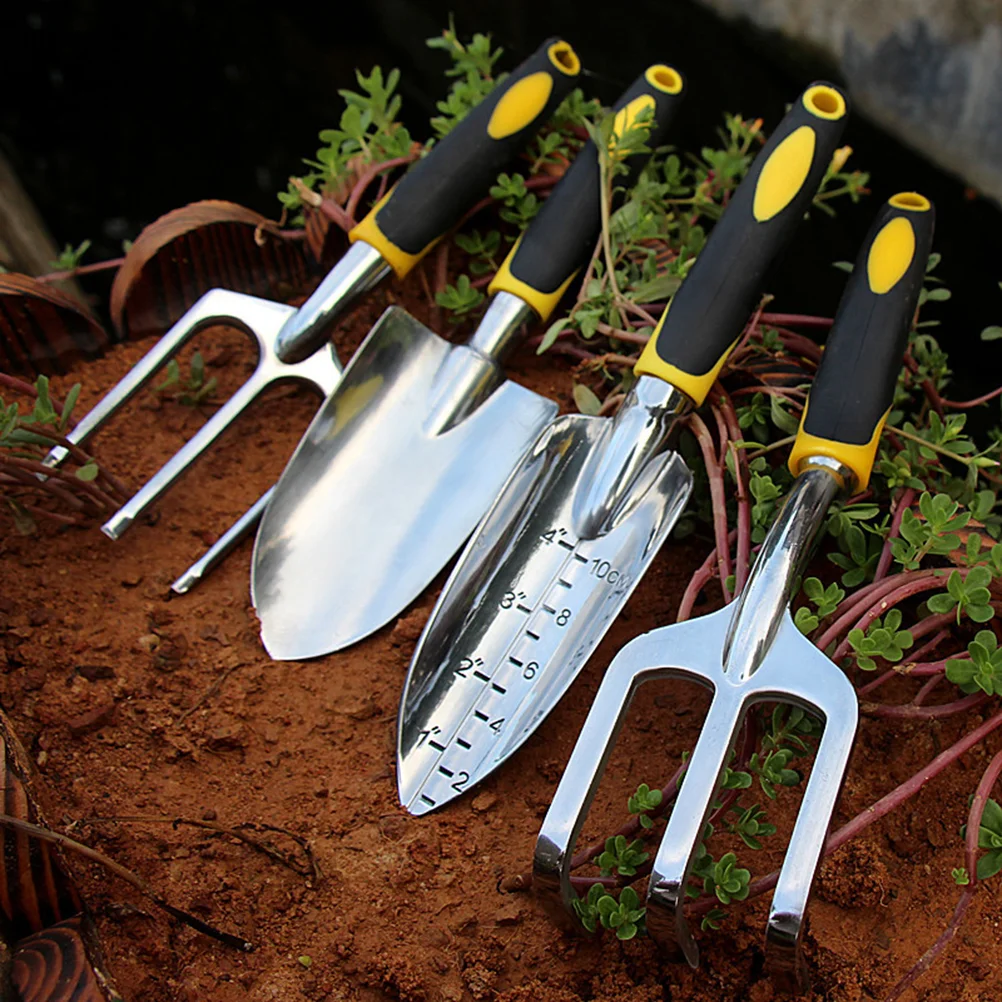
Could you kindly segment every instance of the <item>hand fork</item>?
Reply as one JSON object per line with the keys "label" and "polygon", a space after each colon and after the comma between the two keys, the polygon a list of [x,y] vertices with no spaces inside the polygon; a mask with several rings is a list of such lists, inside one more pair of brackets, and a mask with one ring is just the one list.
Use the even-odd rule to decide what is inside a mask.
{"label": "hand fork", "polygon": [[643,682],[663,678],[690,678],[712,689],[712,702],[664,832],[648,884],[646,922],[650,937],[697,966],[699,954],[684,911],[686,890],[709,815],[744,716],[752,705],[765,701],[789,702],[823,718],[824,730],[773,897],[766,930],[767,962],[785,988],[806,990],[807,974],[800,947],[807,902],[855,738],[858,712],[855,690],[842,671],[799,632],[788,609],[822,520],[838,496],[865,489],[893,393],[927,261],[934,215],[931,203],[916,193],[899,193],[882,208],[863,247],[834,322],[788,463],[797,478],[766,537],[742,595],[713,614],[651,631],[626,644],[609,666],[542,826],[534,856],[534,884],[542,896],[571,910],[576,897],[569,879],[574,846],[633,695]]}
{"label": "hand fork", "polygon": [[[332,324],[392,270],[403,279],[485,190],[572,88],[580,71],[580,61],[568,42],[550,38],[497,87],[467,117],[414,166],[348,235],[353,245],[299,310],[223,289],[207,292],[67,436],[73,444],[83,444],[122,406],[198,331],[216,323],[234,323],[257,338],[260,359],[252,376],[202,428],[101,528],[111,539],[118,539],[144,510],[156,501],[268,385],[291,381],[303,382],[326,398],[340,379],[341,367],[327,339]],[[175,591],[185,591],[224,556],[255,523],[268,502],[269,490],[197,565],[175,584]],[[53,468],[65,459],[67,450],[57,446],[43,462]]]}

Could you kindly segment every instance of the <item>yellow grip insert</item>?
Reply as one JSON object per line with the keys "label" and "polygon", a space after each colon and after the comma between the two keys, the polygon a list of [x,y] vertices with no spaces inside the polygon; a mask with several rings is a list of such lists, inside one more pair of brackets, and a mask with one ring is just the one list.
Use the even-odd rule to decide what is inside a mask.
{"label": "yellow grip insert", "polygon": [[553,88],[553,78],[548,72],[540,71],[525,77],[517,82],[500,98],[491,115],[487,128],[488,135],[495,140],[502,139],[517,132],[533,122],[546,105]]}
{"label": "yellow grip insert", "polygon": [[856,492],[865,490],[869,481],[883,429],[890,411],[890,407],[880,419],[869,442],[860,445],[841,442],[812,435],[804,431],[809,405],[809,400],[803,412],[800,426],[788,460],[789,469],[796,477],[802,470],[806,460],[813,456],[823,456],[833,459],[852,471],[856,481],[855,486],[849,485]]}
{"label": "yellow grip insert", "polygon": [[648,375],[661,379],[687,395],[697,407],[701,406],[728,357],[740,338],[741,333],[724,351],[710,370],[701,374],[690,373],[662,359],[656,347],[658,337],[665,323],[671,304],[669,303],[658,323],[653,334],[644,348],[634,368],[635,376]]}
{"label": "yellow grip insert", "polygon": [[393,188],[377,202],[366,216],[348,232],[348,238],[351,243],[362,240],[377,250],[392,268],[398,278],[403,279],[437,242],[438,238],[432,241],[416,254],[411,254],[395,245],[381,230],[376,220],[377,214],[393,193]]}
{"label": "yellow grip insert", "polygon": [[521,235],[490,283],[488,289],[489,296],[499,291],[507,292],[518,297],[530,306],[537,314],[539,319],[545,322],[550,316],[568,287],[580,269],[575,269],[557,289],[548,293],[539,290],[513,275],[509,267],[516,255],[522,240]]}
{"label": "yellow grip insert", "polygon": [[783,140],[771,153],[757,180],[753,203],[753,215],[757,222],[764,222],[776,216],[795,198],[806,180],[812,165],[816,144],[816,135],[811,127],[804,125],[797,129]]}
{"label": "yellow grip insert", "polygon": [[869,288],[877,295],[887,294],[897,284],[906,273],[914,258],[916,243],[914,230],[910,222],[906,217],[899,216],[888,221],[873,240],[867,258],[867,273]]}

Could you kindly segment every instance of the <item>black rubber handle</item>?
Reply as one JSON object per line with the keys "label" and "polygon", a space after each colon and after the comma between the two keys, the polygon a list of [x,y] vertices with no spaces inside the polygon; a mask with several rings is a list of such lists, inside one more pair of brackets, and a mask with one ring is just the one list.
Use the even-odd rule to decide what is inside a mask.
{"label": "black rubber handle", "polygon": [[[490,285],[490,292],[504,291],[514,294],[532,306],[542,321],[549,317],[567,286],[592,252],[601,229],[600,167],[597,149],[590,139],[581,150],[526,231],[510,253]],[[644,109],[650,109],[649,132],[645,145],[652,150],[662,143],[684,95],[684,79],[678,71],[660,63],[650,67],[624,92],[615,105],[614,133],[623,136]],[[649,158],[649,153],[631,155],[625,162],[628,172],[615,175],[614,207],[634,183]]]}
{"label": "black rubber handle", "polygon": [[866,488],[883,426],[892,403],[896,381],[922,287],[933,235],[935,214],[932,203],[919,193],[905,192],[894,195],[879,212],[859,254],[836,315],[790,457],[790,468],[795,474],[811,456],[822,455],[835,459],[854,473],[857,490]]}
{"label": "black rubber handle", "polygon": [[393,267],[402,278],[487,190],[503,167],[549,117],[579,79],[580,62],[572,47],[566,42],[552,37],[502,82],[400,180],[390,193],[349,235],[352,240],[362,239],[374,246]]}
{"label": "black rubber handle", "polygon": [[754,307],[767,270],[799,224],[825,174],[847,121],[848,103],[842,91],[827,83],[814,83],[796,100],[751,166],[670,305],[641,356],[635,372],[663,378],[701,404]]}

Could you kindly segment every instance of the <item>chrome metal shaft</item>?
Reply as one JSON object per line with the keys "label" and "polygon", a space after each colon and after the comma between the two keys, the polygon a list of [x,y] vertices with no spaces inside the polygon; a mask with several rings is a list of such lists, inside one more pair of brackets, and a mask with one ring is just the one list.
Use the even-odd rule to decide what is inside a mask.
{"label": "chrome metal shaft", "polygon": [[825,514],[841,488],[841,481],[826,467],[810,467],[798,477],[778,512],[757,557],[746,585],[734,604],[733,614],[724,643],[724,674],[736,685],[746,681],[759,667],[770,648],[783,615],[787,610],[799,578]]}
{"label": "chrome metal shaft", "polygon": [[282,363],[294,363],[302,361],[317,351],[329,337],[334,323],[359,297],[373,288],[391,269],[380,253],[370,245],[360,240],[353,243],[308,299],[284,324],[276,337],[275,354]]}

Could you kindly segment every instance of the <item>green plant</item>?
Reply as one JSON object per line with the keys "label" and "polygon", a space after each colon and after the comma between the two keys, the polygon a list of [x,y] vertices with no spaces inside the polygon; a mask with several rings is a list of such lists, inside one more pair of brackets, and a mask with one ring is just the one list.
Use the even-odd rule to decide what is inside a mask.
{"label": "green plant", "polygon": [[[988,851],[978,859],[976,872],[978,880],[984,880],[994,876],[1002,870],[1002,807],[994,799],[988,799],[984,807],[978,831],[977,847]],[[967,826],[963,827],[961,836],[966,838]]]}
{"label": "green plant", "polygon": [[71,244],[66,244],[58,258],[50,263],[50,267],[55,271],[72,271],[79,267],[84,256],[92,244],[92,240],[86,239],[74,248]]}
{"label": "green plant", "polygon": [[176,359],[171,359],[166,366],[166,378],[155,387],[155,392],[167,395],[186,406],[197,407],[209,400],[217,387],[217,377],[206,378],[205,364],[201,353],[196,351],[190,360],[188,376],[183,377],[180,365]]}
{"label": "green plant", "polygon": [[946,675],[949,680],[960,687],[965,693],[972,694],[980,690],[990,696],[995,694],[1002,695],[1002,650],[998,645],[998,639],[992,630],[980,630],[967,647],[970,659],[950,659],[946,665]]}
{"label": "green plant", "polygon": [[797,609],[794,619],[796,625],[803,633],[808,634],[817,628],[821,620],[831,615],[845,596],[845,591],[834,583],[825,587],[817,577],[808,577],[802,584],[803,593],[815,608],[813,612],[806,605]]}
{"label": "green plant", "polygon": [[903,614],[900,609],[891,609],[882,621],[879,617],[874,618],[865,631],[856,627],[848,633],[848,641],[856,655],[856,664],[863,669],[871,672],[877,667],[875,658],[879,657],[891,663],[898,663],[904,655],[904,650],[912,646],[914,641],[911,631],[901,629]]}
{"label": "green plant", "polygon": [[650,829],[655,825],[649,815],[661,805],[664,796],[660,790],[651,790],[647,784],[640,784],[635,794],[631,795],[628,801],[628,812],[637,815],[641,828]]}
{"label": "green plant", "polygon": [[[39,519],[65,524],[83,524],[117,509],[128,495],[119,481],[100,467],[94,457],[72,443],[65,437],[81,388],[79,384],[73,385],[62,402],[52,397],[48,378],[40,374],[33,385],[0,373],[0,386],[12,391],[17,398],[30,400],[30,410],[23,411],[17,399],[8,403],[0,396],[0,498],[12,516],[16,531],[23,534],[34,534]],[[42,463],[48,452],[57,445],[67,450],[66,462],[54,469]]]}

